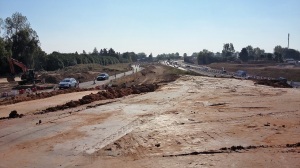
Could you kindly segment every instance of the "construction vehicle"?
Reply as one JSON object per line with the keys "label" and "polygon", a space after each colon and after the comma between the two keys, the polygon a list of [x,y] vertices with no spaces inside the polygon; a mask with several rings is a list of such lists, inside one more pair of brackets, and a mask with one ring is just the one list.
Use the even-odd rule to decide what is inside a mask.
{"label": "construction vehicle", "polygon": [[38,80],[36,75],[33,69],[28,69],[26,65],[25,65],[21,62],[15,59],[11,58],[7,58],[9,65],[11,73],[11,76],[7,78],[8,82],[15,81],[15,70],[14,65],[16,65],[20,67],[22,69],[23,73],[21,76],[21,81],[18,82],[20,86],[21,85],[30,84],[34,84],[41,81],[42,80]]}

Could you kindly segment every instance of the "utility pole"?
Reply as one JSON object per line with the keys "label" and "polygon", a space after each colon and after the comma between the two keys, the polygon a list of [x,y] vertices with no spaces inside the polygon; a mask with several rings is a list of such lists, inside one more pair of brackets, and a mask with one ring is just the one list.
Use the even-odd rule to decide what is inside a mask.
{"label": "utility pole", "polygon": [[287,47],[289,50],[289,42],[290,34],[288,32],[288,47]]}

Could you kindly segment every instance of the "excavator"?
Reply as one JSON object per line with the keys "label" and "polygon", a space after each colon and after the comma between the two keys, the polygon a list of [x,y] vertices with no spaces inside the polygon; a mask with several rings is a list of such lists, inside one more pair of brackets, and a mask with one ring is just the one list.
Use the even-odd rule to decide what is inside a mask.
{"label": "excavator", "polygon": [[16,65],[20,67],[22,69],[23,73],[21,76],[21,81],[18,82],[20,86],[21,85],[30,84],[34,84],[41,81],[42,80],[38,80],[36,75],[33,69],[28,69],[26,65],[25,65],[21,62],[15,59],[11,58],[7,58],[9,64],[10,70],[12,75],[6,79],[10,82],[15,81],[15,70],[14,65]]}

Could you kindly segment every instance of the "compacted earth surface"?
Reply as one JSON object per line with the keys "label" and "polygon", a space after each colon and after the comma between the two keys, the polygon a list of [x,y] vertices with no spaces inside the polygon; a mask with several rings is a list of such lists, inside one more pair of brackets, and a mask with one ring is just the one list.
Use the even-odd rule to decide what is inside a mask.
{"label": "compacted earth surface", "polygon": [[[174,167],[300,167],[300,90],[291,88],[274,88],[269,86],[257,85],[253,81],[228,78],[212,78],[208,77],[183,75],[179,77],[164,76],[165,66],[154,65],[147,70],[130,78],[131,86],[127,83],[115,89],[80,91],[61,94],[14,103],[3,103],[0,107],[0,113],[1,117],[7,117],[12,110],[25,116],[18,118],[3,118],[0,122],[0,167],[87,167],[91,168],[110,167],[138,168],[143,167],[153,168]],[[139,82],[148,85],[136,86]]]}

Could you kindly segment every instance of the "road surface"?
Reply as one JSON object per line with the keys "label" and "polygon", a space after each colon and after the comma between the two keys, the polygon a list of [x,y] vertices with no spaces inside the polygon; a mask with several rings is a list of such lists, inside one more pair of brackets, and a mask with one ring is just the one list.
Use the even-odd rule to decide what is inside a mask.
{"label": "road surface", "polygon": [[132,65],[133,70],[122,73],[116,74],[116,76],[110,76],[108,80],[100,81],[96,81],[98,80],[93,81],[83,82],[79,84],[79,87],[82,88],[92,88],[98,86],[109,84],[111,81],[122,77],[128,75],[130,75],[137,72],[143,70],[141,69],[143,68],[138,65]]}

